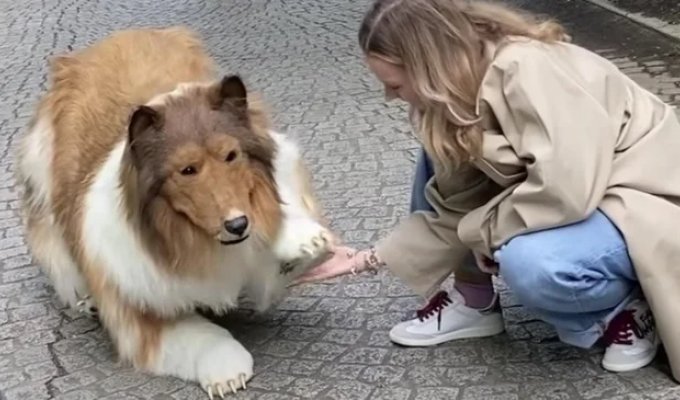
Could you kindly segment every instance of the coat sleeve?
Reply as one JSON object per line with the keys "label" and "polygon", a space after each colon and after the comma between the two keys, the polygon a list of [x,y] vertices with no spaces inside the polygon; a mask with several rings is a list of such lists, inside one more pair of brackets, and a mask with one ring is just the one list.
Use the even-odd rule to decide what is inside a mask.
{"label": "coat sleeve", "polygon": [[426,198],[436,212],[417,211],[408,216],[384,239],[376,245],[377,252],[392,272],[406,283],[412,290],[423,296],[429,296],[443,280],[462,264],[470,250],[460,241],[457,231],[458,223],[464,215],[495,196],[499,191],[498,186],[479,170],[469,166],[460,170],[452,177],[447,178],[446,187],[454,188],[443,196],[438,189],[435,177],[431,178],[426,187]]}
{"label": "coat sleeve", "polygon": [[467,214],[459,223],[459,234],[462,241],[472,248],[489,256],[503,244],[518,234],[569,224],[583,220],[597,208],[603,198],[611,171],[618,128],[608,114],[606,107],[598,102],[584,87],[592,85],[591,90],[606,90],[607,82],[588,81],[571,66],[563,64],[540,51],[534,51],[501,65],[492,65],[484,90],[495,93],[488,101],[505,135],[519,158],[526,164],[526,179],[501,193],[485,205]]}

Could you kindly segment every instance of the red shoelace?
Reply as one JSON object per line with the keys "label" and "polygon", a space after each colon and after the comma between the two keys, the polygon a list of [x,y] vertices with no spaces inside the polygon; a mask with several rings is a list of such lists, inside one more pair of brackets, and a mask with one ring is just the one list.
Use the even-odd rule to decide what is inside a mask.
{"label": "red shoelace", "polygon": [[441,312],[443,308],[452,303],[452,301],[446,291],[440,291],[432,297],[426,306],[419,310],[418,310],[416,314],[418,319],[422,322],[426,319],[432,316],[436,313],[437,315],[438,327],[438,331],[441,326]]}
{"label": "red shoelace", "polygon": [[603,335],[603,341],[606,346],[613,344],[633,345],[633,335],[641,339],[653,329],[653,324],[651,311],[641,315],[642,325],[635,318],[634,310],[624,310],[617,315],[612,319]]}

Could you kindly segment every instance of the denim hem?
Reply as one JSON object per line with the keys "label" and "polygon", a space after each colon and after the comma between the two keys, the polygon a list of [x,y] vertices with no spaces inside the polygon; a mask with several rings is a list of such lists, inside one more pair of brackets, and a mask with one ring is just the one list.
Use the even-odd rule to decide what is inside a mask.
{"label": "denim hem", "polygon": [[578,347],[587,349],[595,345],[605,332],[606,328],[610,321],[630,304],[634,299],[638,298],[640,294],[640,290],[636,288],[601,320],[594,324],[588,329],[581,331],[570,331],[557,329],[558,336],[562,342]]}

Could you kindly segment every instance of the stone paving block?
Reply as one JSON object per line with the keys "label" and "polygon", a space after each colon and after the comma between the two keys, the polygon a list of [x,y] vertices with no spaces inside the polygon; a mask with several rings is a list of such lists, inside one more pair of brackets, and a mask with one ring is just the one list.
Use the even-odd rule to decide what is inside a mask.
{"label": "stone paving block", "polygon": [[378,388],[371,394],[370,399],[375,400],[408,400],[412,393],[412,389],[402,388]]}
{"label": "stone paving block", "polygon": [[307,378],[300,378],[291,383],[286,390],[289,393],[296,396],[307,399],[318,399],[322,392],[326,391],[331,385],[329,382],[317,379]]}
{"label": "stone paving block", "polygon": [[58,393],[65,393],[79,389],[84,387],[99,380],[99,376],[91,371],[82,370],[77,372],[60,377],[52,380],[51,385]]}
{"label": "stone paving block", "polygon": [[77,390],[67,393],[58,395],[53,399],[58,400],[94,400],[99,398],[98,394],[91,390],[82,389],[84,390]]}
{"label": "stone paving block", "polygon": [[340,381],[335,384],[334,387],[323,396],[322,399],[335,400],[359,400],[368,399],[373,389],[370,385],[354,381]]}
{"label": "stone paving block", "polygon": [[374,366],[369,366],[364,369],[360,377],[361,381],[373,384],[380,384],[390,386],[399,383],[406,370],[406,368],[387,365],[372,365]]}
{"label": "stone paving block", "polygon": [[459,393],[459,389],[455,388],[423,388],[421,389],[416,389],[417,396],[416,394],[415,400],[445,400],[457,398]]}
{"label": "stone paving block", "polygon": [[30,399],[41,400],[50,398],[49,394],[45,385],[39,382],[16,386],[16,387],[9,389],[5,392],[5,398],[8,400],[21,400]]}
{"label": "stone paving block", "polygon": [[574,383],[575,386],[580,396],[585,399],[601,399],[624,395],[630,393],[632,388],[629,384],[616,375],[605,375],[581,380]]}

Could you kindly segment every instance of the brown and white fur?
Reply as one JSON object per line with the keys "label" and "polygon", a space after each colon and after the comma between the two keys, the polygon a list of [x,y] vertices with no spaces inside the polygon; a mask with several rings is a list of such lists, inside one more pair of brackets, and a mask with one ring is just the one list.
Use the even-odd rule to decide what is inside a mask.
{"label": "brown and white fur", "polygon": [[323,223],[296,143],[269,128],[265,113],[237,75],[217,79],[213,63],[196,36],[184,28],[127,30],[118,32],[79,52],[55,58],[51,65],[52,85],[40,104],[18,154],[18,177],[24,189],[23,208],[28,241],[34,257],[45,268],[59,297],[70,306],[95,310],[116,345],[120,357],[142,370],[198,382],[211,396],[243,388],[253,373],[253,357],[229,332],[194,313],[197,307],[223,311],[236,306],[238,295],[245,291],[263,310],[283,295],[286,285],[329,250],[330,234]]}

